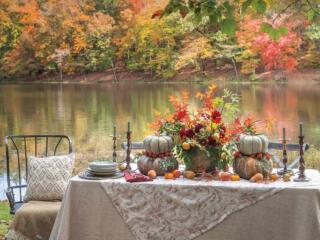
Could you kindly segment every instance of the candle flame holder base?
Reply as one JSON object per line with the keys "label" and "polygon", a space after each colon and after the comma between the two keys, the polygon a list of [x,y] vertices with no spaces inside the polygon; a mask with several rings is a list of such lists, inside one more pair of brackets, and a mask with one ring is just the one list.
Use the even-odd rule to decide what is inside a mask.
{"label": "candle flame holder base", "polygon": [[293,179],[294,182],[308,182],[312,180],[304,175],[302,176],[299,175],[297,178]]}
{"label": "candle flame holder base", "polygon": [[300,134],[299,138],[300,152],[300,157],[299,164],[300,162],[299,171],[299,176],[293,180],[296,182],[309,182],[311,179],[307,177],[306,178],[305,171],[304,152],[303,146],[304,142],[304,136],[302,134],[302,124],[300,124]]}
{"label": "candle flame holder base", "polygon": [[292,175],[293,174],[293,170],[292,169],[288,169],[282,168],[283,169],[279,169],[277,172],[278,175],[283,175],[288,173],[288,174]]}

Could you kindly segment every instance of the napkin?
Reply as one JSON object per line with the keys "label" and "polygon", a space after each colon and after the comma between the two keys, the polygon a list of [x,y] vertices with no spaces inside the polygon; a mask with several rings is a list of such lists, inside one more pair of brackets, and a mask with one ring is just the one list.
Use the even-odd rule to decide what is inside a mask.
{"label": "napkin", "polygon": [[125,180],[128,182],[140,182],[151,181],[153,180],[149,177],[139,173],[132,173],[128,171],[125,171],[124,174]]}

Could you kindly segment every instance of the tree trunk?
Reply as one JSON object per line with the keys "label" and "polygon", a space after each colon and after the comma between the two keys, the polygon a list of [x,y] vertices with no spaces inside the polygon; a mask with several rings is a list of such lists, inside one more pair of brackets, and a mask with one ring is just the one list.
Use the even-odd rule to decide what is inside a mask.
{"label": "tree trunk", "polygon": [[111,61],[111,65],[113,74],[113,83],[115,83],[119,82],[118,78],[117,77],[116,72],[113,61]]}
{"label": "tree trunk", "polygon": [[235,61],[232,57],[232,61],[235,73],[237,81],[238,80],[239,80],[238,72]]}

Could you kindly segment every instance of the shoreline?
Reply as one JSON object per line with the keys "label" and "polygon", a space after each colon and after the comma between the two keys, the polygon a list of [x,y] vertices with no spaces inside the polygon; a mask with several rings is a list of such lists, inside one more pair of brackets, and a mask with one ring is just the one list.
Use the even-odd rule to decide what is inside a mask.
{"label": "shoreline", "polygon": [[22,79],[24,78],[16,79],[0,80],[0,84],[32,84],[36,83],[47,84],[56,84],[60,83],[65,84],[94,84],[115,83],[119,84],[128,83],[143,83],[147,84],[154,83],[164,83],[168,84],[183,83],[190,83],[194,82],[199,83],[203,83],[215,80],[218,81],[224,81],[245,84],[268,83],[281,83],[292,82],[307,81],[320,82],[320,68],[318,69],[302,69],[292,72],[283,74],[281,75],[286,77],[278,79],[277,72],[273,71],[265,72],[258,74],[256,80],[250,80],[248,76],[241,76],[237,80],[233,71],[227,70],[213,70],[204,72],[192,71],[186,71],[178,73],[176,76],[170,79],[151,78],[142,73],[123,71],[117,73],[118,82],[114,82],[114,79],[112,71],[90,73],[83,75],[66,75],[62,81],[59,78],[58,74],[47,77],[38,77],[34,79]]}

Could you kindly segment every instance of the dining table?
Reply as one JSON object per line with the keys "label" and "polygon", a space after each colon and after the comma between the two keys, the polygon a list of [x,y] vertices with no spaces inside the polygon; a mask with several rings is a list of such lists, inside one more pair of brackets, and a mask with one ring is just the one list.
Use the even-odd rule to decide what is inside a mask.
{"label": "dining table", "polygon": [[154,181],[130,183],[122,177],[113,179],[87,180],[75,176],[69,181],[68,186],[63,198],[62,204],[50,236],[50,240],[161,240],[192,240],[251,240],[255,239],[264,240],[315,240],[320,238],[320,175],[318,170],[308,169],[304,172],[312,181],[305,182],[284,181],[280,179],[274,182],[253,183],[243,179],[239,181],[220,181],[209,179],[188,179],[181,177],[174,180],[168,180],[158,176]]}

